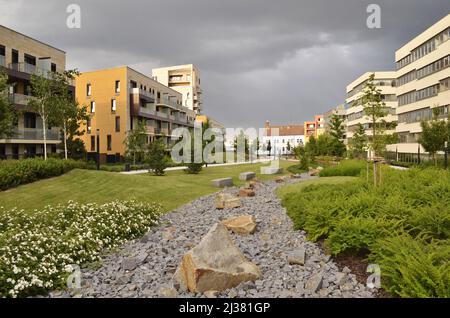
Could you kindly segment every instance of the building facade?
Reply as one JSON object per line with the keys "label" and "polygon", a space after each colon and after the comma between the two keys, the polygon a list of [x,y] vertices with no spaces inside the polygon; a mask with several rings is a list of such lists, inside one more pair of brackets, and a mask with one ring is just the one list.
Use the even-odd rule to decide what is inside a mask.
{"label": "building facade", "polygon": [[[0,158],[5,159],[19,159],[27,157],[43,156],[44,150],[44,145],[42,125],[42,121],[38,114],[28,108],[28,103],[32,96],[30,81],[33,74],[45,76],[50,72],[64,72],[66,65],[66,53],[59,49],[0,25],[0,67],[7,75],[10,86],[9,97],[15,108],[18,112],[18,118],[14,135],[9,139],[0,140]],[[61,143],[60,129],[53,127],[48,127],[46,134],[47,136],[47,153],[57,153],[57,145]],[[76,87],[72,86],[68,88],[73,92]]]}
{"label": "building facade", "polygon": [[325,119],[323,115],[316,115],[313,121],[308,121],[304,122],[304,127],[305,143],[309,143],[309,139],[312,135],[314,138],[318,138],[321,135],[325,133],[326,129],[325,124]]}
{"label": "building facade", "polygon": [[262,142],[265,149],[270,142],[272,155],[283,155],[290,154],[293,148],[299,146],[303,146],[305,143],[305,131],[303,125],[279,125],[277,126],[271,125],[269,121],[266,121],[265,125],[263,141]]}
{"label": "building facade", "polygon": [[101,162],[112,163],[122,161],[126,150],[125,142],[128,132],[136,128],[140,121],[145,122],[147,133],[147,144],[158,138],[164,138],[167,144],[171,143],[172,131],[179,127],[194,127],[195,112],[186,107],[182,106],[182,94],[127,66],[82,73],[76,80],[76,96],[80,105],[86,105],[90,117],[85,127],[81,127],[86,131],[83,137],[89,158],[94,158],[97,150],[96,138],[98,132],[100,139],[100,154]]}
{"label": "building facade", "polygon": [[369,78],[373,74],[375,75],[374,79],[374,83],[381,92],[381,97],[386,106],[385,111],[388,115],[381,119],[386,122],[385,133],[390,134],[394,133],[398,121],[396,111],[398,103],[397,102],[395,74],[392,70],[387,72],[369,72],[365,73],[347,86],[347,96],[346,103],[348,107],[346,113],[346,142],[348,145],[351,141],[355,132],[358,128],[360,123],[364,127],[365,133],[370,139],[373,134],[371,119],[364,113],[364,105],[362,103],[363,89]]}
{"label": "building facade", "polygon": [[399,143],[388,146],[388,150],[403,153],[412,153],[416,155],[418,151],[425,152],[418,142],[421,132],[421,121],[432,119],[435,110],[439,113],[438,117],[445,120],[450,113],[450,14],[449,14],[396,51],[395,56],[397,69],[396,78],[398,101],[398,124],[396,131],[399,137]]}
{"label": "building facade", "polygon": [[196,112],[197,114],[202,112],[203,108],[201,83],[200,72],[193,64],[187,64],[185,65],[173,66],[153,69],[152,74],[155,80],[165,85],[182,94],[182,105]]}

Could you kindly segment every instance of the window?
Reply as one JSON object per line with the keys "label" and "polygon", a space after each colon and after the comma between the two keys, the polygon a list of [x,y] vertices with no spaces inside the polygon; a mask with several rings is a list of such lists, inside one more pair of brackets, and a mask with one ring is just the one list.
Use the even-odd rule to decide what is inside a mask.
{"label": "window", "polygon": [[91,104],[90,112],[93,113],[95,113],[95,101],[92,101]]}
{"label": "window", "polygon": [[24,56],[24,62],[27,64],[31,65],[36,66],[36,57],[26,54]]}
{"label": "window", "polygon": [[92,152],[96,151],[96,143],[95,138],[96,138],[95,136],[91,136],[91,150]]}
{"label": "window", "polygon": [[36,121],[37,117],[35,113],[30,113],[26,112],[28,113],[24,113],[24,128],[31,129],[36,129]]}
{"label": "window", "polygon": [[92,131],[92,127],[91,127],[92,125],[91,120],[89,117],[87,120],[87,132],[89,135]]}
{"label": "window", "polygon": [[398,96],[398,105],[401,106],[412,103],[416,101],[416,91],[412,91],[405,94]]}
{"label": "window", "polygon": [[422,78],[442,70],[448,67],[450,63],[450,55],[448,55],[422,68],[417,70],[417,78]]}
{"label": "window", "polygon": [[115,119],[115,130],[116,132],[120,132],[120,118],[118,115]]}
{"label": "window", "polygon": [[421,109],[404,113],[398,115],[398,122],[401,123],[413,123],[420,122],[426,120],[430,120],[432,116],[432,113],[429,107],[428,107]]}
{"label": "window", "polygon": [[116,100],[114,99],[112,99],[111,102],[111,111],[114,112],[117,110],[116,104]]}
{"label": "window", "polygon": [[111,135],[107,135],[107,150],[110,151],[112,150],[112,137]]}
{"label": "window", "polygon": [[57,71],[57,67],[55,63],[51,63],[51,71],[55,73]]}
{"label": "window", "polygon": [[416,93],[416,101],[417,101],[429,98],[437,95],[438,93],[439,88],[439,84],[437,84],[418,91]]}
{"label": "window", "polygon": [[12,63],[15,64],[19,63],[19,52],[17,50],[13,49],[12,50]]}
{"label": "window", "polygon": [[445,79],[444,79],[440,81],[440,86],[439,91],[445,91],[450,89],[450,77]]}
{"label": "window", "polygon": [[91,84],[87,84],[87,89],[86,87],[87,95],[87,96],[91,96],[92,94],[92,86]]}
{"label": "window", "polygon": [[416,79],[416,71],[414,70],[398,78],[396,82],[396,86],[398,87],[410,82]]}
{"label": "window", "polygon": [[5,56],[6,54],[6,50],[5,46],[1,45],[0,46],[0,56]]}

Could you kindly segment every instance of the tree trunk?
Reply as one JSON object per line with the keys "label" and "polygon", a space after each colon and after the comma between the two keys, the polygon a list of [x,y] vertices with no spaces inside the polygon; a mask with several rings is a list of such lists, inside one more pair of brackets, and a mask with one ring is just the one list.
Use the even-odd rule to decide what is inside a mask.
{"label": "tree trunk", "polygon": [[65,122],[63,126],[64,142],[65,158],[65,160],[68,160],[68,156],[67,141],[67,131],[66,124]]}
{"label": "tree trunk", "polygon": [[373,167],[374,181],[374,185],[376,188],[377,184],[377,165],[375,161],[374,160]]}

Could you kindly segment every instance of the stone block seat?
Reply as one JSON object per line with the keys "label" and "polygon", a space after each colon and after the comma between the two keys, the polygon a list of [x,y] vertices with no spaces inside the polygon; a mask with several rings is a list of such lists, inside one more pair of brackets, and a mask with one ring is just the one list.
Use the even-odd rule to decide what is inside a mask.
{"label": "stone block seat", "polygon": [[215,187],[221,188],[225,187],[229,187],[233,186],[233,181],[231,177],[229,178],[224,178],[212,180],[212,185]]}

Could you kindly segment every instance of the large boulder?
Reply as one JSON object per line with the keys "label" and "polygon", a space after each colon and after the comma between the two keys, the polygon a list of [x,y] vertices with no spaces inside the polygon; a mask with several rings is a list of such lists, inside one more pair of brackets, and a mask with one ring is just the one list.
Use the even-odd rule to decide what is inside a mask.
{"label": "large boulder", "polygon": [[208,233],[196,247],[183,256],[182,260],[174,276],[174,280],[183,288],[193,293],[204,293],[212,290],[220,292],[237,286],[243,282],[250,281],[256,281],[261,277],[261,273],[258,267],[254,264],[247,260],[240,250],[235,245],[226,227],[222,224],[218,223],[212,227]]}
{"label": "large boulder", "polygon": [[219,193],[216,198],[215,201],[215,205],[217,209],[232,209],[236,208],[241,207],[241,202],[239,198],[232,195],[228,193]]}
{"label": "large boulder", "polygon": [[255,197],[256,194],[254,190],[253,189],[245,188],[241,188],[239,191],[239,192],[238,196],[241,197]]}
{"label": "large boulder", "polygon": [[257,226],[256,222],[255,217],[247,215],[243,215],[245,216],[241,216],[225,220],[221,222],[227,229],[237,234],[241,234],[245,235],[252,234],[255,232]]}

